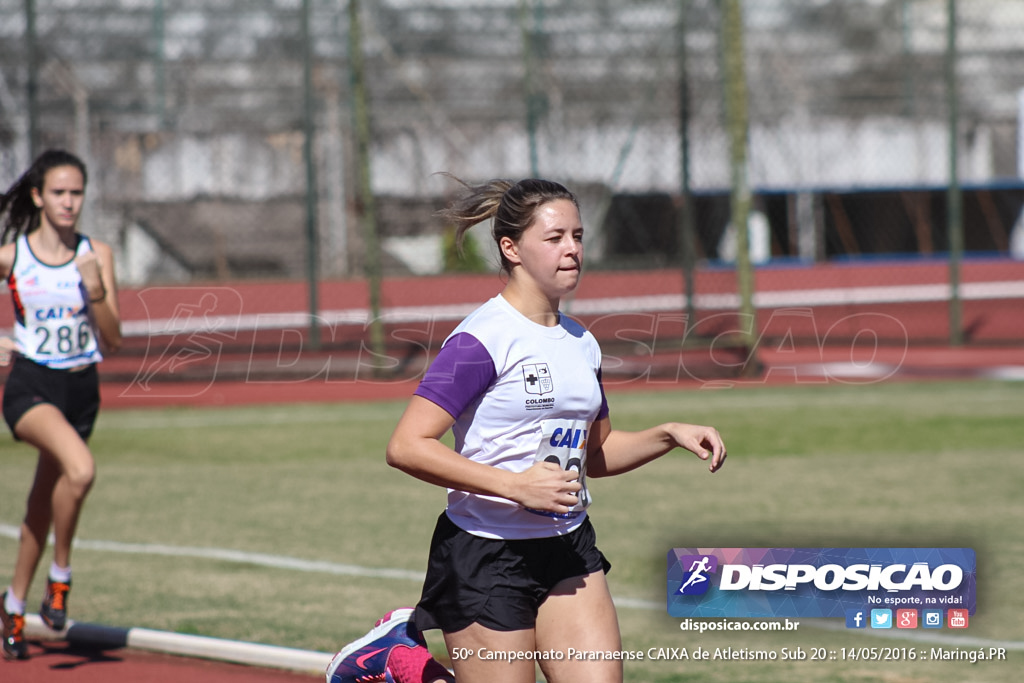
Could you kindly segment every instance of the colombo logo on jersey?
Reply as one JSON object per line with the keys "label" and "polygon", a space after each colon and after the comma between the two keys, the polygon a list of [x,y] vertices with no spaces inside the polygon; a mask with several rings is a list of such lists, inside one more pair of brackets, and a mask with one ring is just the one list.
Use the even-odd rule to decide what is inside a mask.
{"label": "colombo logo on jersey", "polygon": [[543,395],[553,392],[553,381],[548,363],[531,363],[522,365],[524,386],[527,394],[538,396],[538,398],[526,398],[525,405],[526,410],[545,410],[553,408],[555,404],[554,397],[544,397]]}
{"label": "colombo logo on jersey", "polygon": [[970,548],[676,548],[668,553],[668,611],[671,616],[692,617],[843,617],[848,609],[876,606],[927,607],[957,607],[975,613],[975,553]]}
{"label": "colombo logo on jersey", "polygon": [[527,393],[541,395],[553,391],[553,381],[547,363],[532,363],[522,365],[523,371],[525,389]]}

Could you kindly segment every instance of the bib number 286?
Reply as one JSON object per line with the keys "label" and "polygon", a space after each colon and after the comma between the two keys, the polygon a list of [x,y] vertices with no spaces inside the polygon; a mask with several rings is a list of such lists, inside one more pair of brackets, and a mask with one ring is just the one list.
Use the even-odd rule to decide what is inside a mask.
{"label": "bib number 286", "polygon": [[86,350],[92,341],[92,332],[88,321],[82,321],[77,326],[63,325],[56,327],[39,327],[35,330],[38,341],[36,354],[49,356],[58,355],[69,355]]}

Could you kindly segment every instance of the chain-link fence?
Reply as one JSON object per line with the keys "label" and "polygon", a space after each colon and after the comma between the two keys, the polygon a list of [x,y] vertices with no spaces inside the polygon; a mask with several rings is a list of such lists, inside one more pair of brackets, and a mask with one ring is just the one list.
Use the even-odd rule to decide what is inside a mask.
{"label": "chain-link fence", "polygon": [[[934,319],[920,337],[944,338],[950,293],[964,297],[969,340],[1018,341],[1019,329],[992,326],[988,308],[972,317],[973,303],[1024,299],[1014,258],[1024,258],[1019,120],[1024,82],[1024,5],[1000,0],[734,1],[742,10],[746,164],[737,177],[727,122],[725,61],[737,48],[723,42],[723,0],[217,0],[0,0],[0,184],[7,187],[43,148],[61,145],[85,157],[91,172],[84,229],[116,246],[121,279],[129,286],[260,281],[359,280],[378,238],[384,278],[436,275],[454,267],[444,228],[433,215],[454,187],[436,172],[447,171],[468,180],[539,175],[562,181],[578,192],[584,206],[590,272],[636,270],[660,276],[661,294],[680,294],[665,307],[690,307],[691,315],[737,309],[734,263],[743,239],[729,223],[739,176],[750,186],[749,255],[758,271],[754,294],[758,309],[860,303],[934,305]],[[357,113],[365,102],[370,137],[360,140]],[[857,276],[837,277],[834,269],[853,265]],[[294,298],[273,308],[302,308]],[[353,84],[366,82],[365,101]]]}

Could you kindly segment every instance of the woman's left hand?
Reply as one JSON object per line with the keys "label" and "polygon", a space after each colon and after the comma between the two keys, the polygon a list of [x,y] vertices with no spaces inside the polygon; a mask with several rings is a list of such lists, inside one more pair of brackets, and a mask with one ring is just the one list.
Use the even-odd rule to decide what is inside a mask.
{"label": "woman's left hand", "polygon": [[100,261],[96,254],[90,250],[77,256],[74,260],[90,299],[96,299],[106,295],[106,291],[101,274],[101,266]]}
{"label": "woman's left hand", "polygon": [[674,423],[669,427],[669,431],[677,445],[692,452],[703,460],[710,460],[709,469],[714,472],[721,468],[727,456],[727,452],[723,441],[718,431],[713,427],[680,423]]}

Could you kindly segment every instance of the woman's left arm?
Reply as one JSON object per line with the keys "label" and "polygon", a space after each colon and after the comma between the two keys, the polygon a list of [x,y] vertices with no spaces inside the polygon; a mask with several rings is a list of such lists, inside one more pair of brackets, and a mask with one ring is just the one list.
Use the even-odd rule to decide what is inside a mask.
{"label": "woman's left arm", "polygon": [[631,432],[611,429],[610,418],[606,417],[593,423],[588,438],[587,475],[595,478],[612,476],[633,470],[679,447],[689,450],[703,460],[708,460],[710,472],[714,472],[721,468],[727,456],[725,445],[718,431],[712,427],[680,423],[666,423],[643,431]]}
{"label": "woman's left arm", "polygon": [[102,242],[92,240],[93,250],[79,255],[75,260],[89,298],[91,310],[105,350],[112,353],[120,348],[122,341],[121,325],[118,302],[118,295],[112,248]]}

